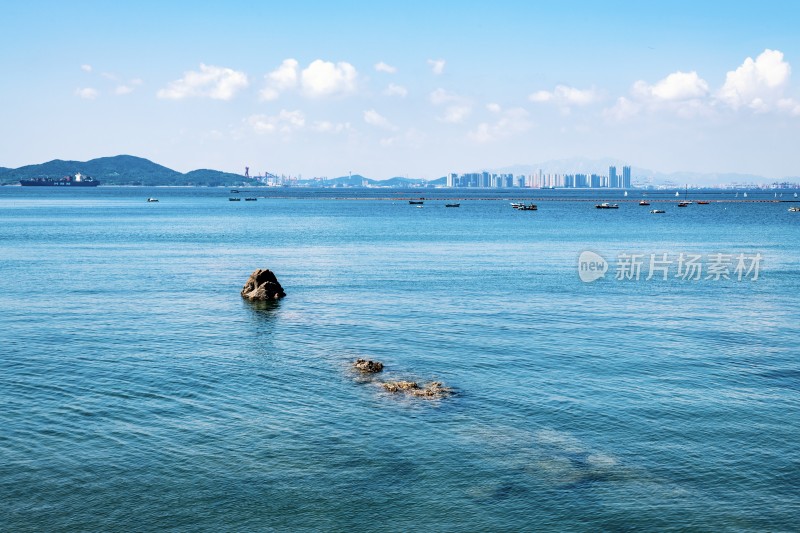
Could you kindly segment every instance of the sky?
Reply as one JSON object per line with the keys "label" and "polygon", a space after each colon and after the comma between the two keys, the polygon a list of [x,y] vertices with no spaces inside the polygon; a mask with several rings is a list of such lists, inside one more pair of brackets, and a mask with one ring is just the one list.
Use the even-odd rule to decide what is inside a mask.
{"label": "sky", "polygon": [[800,66],[800,2],[672,1],[496,1],[314,2],[227,1],[47,2],[4,2],[0,62],[0,166],[13,168],[57,159],[80,160],[123,154],[139,156],[180,171],[209,168],[231,172],[272,173],[311,178],[359,174],[376,179],[404,176],[425,178],[569,158],[612,158],[655,171],[732,172],[757,174],[772,179],[800,175],[800,73],[793,75],[793,66]]}

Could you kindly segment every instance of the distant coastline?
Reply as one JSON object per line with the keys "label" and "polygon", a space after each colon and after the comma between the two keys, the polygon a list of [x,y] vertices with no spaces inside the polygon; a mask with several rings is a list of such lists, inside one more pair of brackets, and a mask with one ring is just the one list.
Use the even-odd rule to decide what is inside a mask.
{"label": "distant coastline", "polygon": [[92,177],[100,182],[102,186],[214,187],[286,187],[331,188],[433,188],[518,190],[523,189],[641,189],[704,188],[727,189],[800,189],[800,178],[793,177],[776,180],[745,174],[702,174],[682,172],[666,174],[621,165],[628,174],[619,173],[625,180],[614,181],[612,171],[614,164],[604,167],[610,171],[606,176],[595,170],[611,160],[587,160],[581,159],[550,161],[540,165],[511,167],[492,172],[486,171],[460,174],[450,173],[436,179],[428,180],[419,178],[397,177],[381,180],[368,178],[359,174],[351,174],[334,178],[278,175],[268,172],[251,175],[246,167],[244,175],[210,169],[200,169],[182,173],[140,157],[125,155],[93,159],[85,162],[57,160],[14,168],[0,167],[0,185],[8,186],[19,185],[20,180],[57,179],[80,173]]}

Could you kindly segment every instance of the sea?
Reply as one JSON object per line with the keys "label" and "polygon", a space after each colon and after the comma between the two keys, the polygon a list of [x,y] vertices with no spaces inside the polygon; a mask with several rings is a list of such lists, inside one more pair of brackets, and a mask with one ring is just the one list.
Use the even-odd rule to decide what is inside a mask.
{"label": "sea", "polygon": [[[560,191],[452,189],[263,189],[104,187],[82,189],[5,186],[0,195],[0,531],[61,531],[798,531],[800,520],[800,330],[800,213],[790,212],[792,191],[627,191]],[[251,304],[239,292],[252,271],[271,268],[288,295],[278,302]],[[432,398],[387,392],[381,384],[395,380],[442,383],[454,393]],[[352,368],[358,358],[382,361],[384,372],[365,376]],[[511,209],[516,201],[538,204],[536,212]],[[618,203],[619,209],[595,209],[598,202]],[[684,195],[696,203],[678,209]]]}

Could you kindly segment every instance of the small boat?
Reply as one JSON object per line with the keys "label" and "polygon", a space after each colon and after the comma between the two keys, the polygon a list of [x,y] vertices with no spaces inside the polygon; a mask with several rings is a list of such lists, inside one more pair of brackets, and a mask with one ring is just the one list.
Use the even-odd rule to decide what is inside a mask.
{"label": "small boat", "polygon": [[700,200],[696,202],[699,205],[707,205],[711,202],[703,200]]}
{"label": "small boat", "polygon": [[240,191],[237,189],[231,189],[230,192],[236,194],[238,194]]}
{"label": "small boat", "polygon": [[510,204],[512,208],[517,209],[525,205],[524,202],[513,202]]}
{"label": "small boat", "polygon": [[445,207],[451,207],[455,208],[460,207],[460,203],[453,203],[451,204],[445,204]]}
{"label": "small boat", "polygon": [[688,200],[688,186],[687,184],[685,190],[684,198],[683,200],[679,202],[678,207],[686,207],[691,204],[692,204],[692,202]]}
{"label": "small boat", "polygon": [[645,200],[641,200],[639,203],[640,206],[648,206],[651,204]]}
{"label": "small boat", "polygon": [[598,209],[617,209],[619,208],[618,204],[612,204],[605,202],[604,203],[598,204],[597,203],[595,207]]}
{"label": "small boat", "polygon": [[242,200],[239,198],[229,197],[229,201],[235,201],[237,202]]}
{"label": "small boat", "polygon": [[795,192],[793,196],[795,198],[799,197],[797,196],[799,195]]}
{"label": "small boat", "polygon": [[529,204],[527,205],[523,205],[517,208],[518,210],[525,211],[534,211],[538,210],[538,209],[537,205],[533,204]]}
{"label": "small boat", "polygon": [[420,205],[424,203],[424,201],[419,201],[409,200],[409,204],[414,205]]}
{"label": "small boat", "polygon": [[744,198],[747,198],[748,196],[747,192],[744,192],[743,195]]}
{"label": "small boat", "polygon": [[257,201],[257,198],[255,197],[247,197],[246,196],[245,201]]}
{"label": "small boat", "polygon": [[156,198],[148,197],[147,200],[148,203],[158,202],[160,201]]}
{"label": "small boat", "polygon": [[650,211],[650,213],[655,214],[662,214],[666,212],[665,210],[658,209],[654,209]]}
{"label": "small boat", "polygon": [[416,205],[416,208],[424,208],[424,206],[422,205]]}
{"label": "small boat", "polygon": [[800,207],[791,207],[787,210],[790,212],[800,212]]}

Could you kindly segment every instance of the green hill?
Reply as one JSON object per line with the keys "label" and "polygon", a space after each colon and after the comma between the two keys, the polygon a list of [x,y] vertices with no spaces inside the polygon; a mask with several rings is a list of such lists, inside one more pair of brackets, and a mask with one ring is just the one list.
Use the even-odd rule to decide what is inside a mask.
{"label": "green hill", "polygon": [[100,181],[102,185],[136,185],[153,186],[176,185],[217,185],[221,186],[251,184],[256,180],[246,180],[243,176],[207,169],[197,170],[184,174],[143,158],[127,155],[98,158],[86,162],[55,160],[40,164],[23,166],[19,168],[0,170],[0,183],[15,183],[22,179],[42,177],[58,178],[79,173],[92,177]]}

